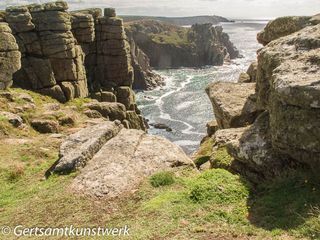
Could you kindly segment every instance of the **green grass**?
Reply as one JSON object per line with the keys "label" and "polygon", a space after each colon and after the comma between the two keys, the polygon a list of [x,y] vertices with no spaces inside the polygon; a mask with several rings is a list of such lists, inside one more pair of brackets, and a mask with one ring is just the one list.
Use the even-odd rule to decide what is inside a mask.
{"label": "green grass", "polygon": [[199,149],[193,157],[193,160],[197,167],[198,169],[202,165],[209,161],[213,151],[214,140],[211,138],[205,138]]}
{"label": "green grass", "polygon": [[158,187],[165,186],[173,184],[175,180],[172,172],[160,172],[150,177],[150,184],[154,187]]}
{"label": "green grass", "polygon": [[226,147],[225,146],[223,147],[217,147],[217,148],[211,156],[210,163],[211,161],[211,166],[214,168],[220,168],[224,169],[229,170],[231,165],[234,160],[232,156],[230,156],[228,152]]}
{"label": "green grass", "polygon": [[[77,173],[64,176],[52,176],[48,180],[44,179],[45,171],[57,160],[61,140],[57,139],[48,140],[47,136],[31,131],[27,132],[14,128],[6,121],[0,121],[0,133],[6,132],[0,139],[0,224],[12,226],[20,225],[29,226],[50,226],[61,227],[71,225],[79,227],[120,226],[129,225],[131,234],[129,239],[182,239],[300,239],[320,239],[320,186],[318,177],[308,172],[291,172],[254,187],[241,177],[219,168],[227,168],[232,160],[224,147],[212,152],[213,140],[209,138],[204,141],[195,158],[198,159],[211,157],[211,164],[219,169],[213,169],[200,173],[192,169],[178,169],[174,172],[160,172],[143,181],[137,190],[125,197],[109,200],[103,200],[91,199],[73,192],[70,186]],[[38,108],[48,100],[36,95]],[[81,107],[86,100],[77,100],[70,105]],[[7,106],[0,98],[0,106]],[[5,239],[15,239],[13,235]]]}
{"label": "green grass", "polygon": [[156,34],[150,34],[151,37],[153,41],[159,44],[167,44],[177,46],[177,47],[182,46],[190,45],[190,44],[189,40],[188,42],[187,31],[181,30],[179,31],[168,31]]}

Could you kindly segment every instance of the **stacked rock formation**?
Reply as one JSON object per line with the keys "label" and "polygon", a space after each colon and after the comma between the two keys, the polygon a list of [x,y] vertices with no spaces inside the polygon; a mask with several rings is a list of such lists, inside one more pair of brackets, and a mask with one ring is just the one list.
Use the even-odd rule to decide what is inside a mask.
{"label": "stacked rock formation", "polygon": [[19,51],[18,50],[18,46],[14,37],[12,34],[11,30],[7,23],[3,22],[2,23],[0,19],[0,90],[3,90],[9,88],[12,84],[13,83],[12,79],[13,75],[16,71],[20,69],[21,65],[21,55]]}
{"label": "stacked rock formation", "polygon": [[[103,103],[98,107],[106,118],[113,114],[111,110],[107,115],[104,109],[114,109],[114,105],[117,105],[116,109],[120,109],[124,117],[120,119],[127,128],[146,129],[144,121],[135,103],[135,97],[132,87],[134,79],[130,53],[130,46],[124,31],[122,20],[116,17],[115,9],[105,9],[103,17],[101,9],[89,9],[73,12],[68,12],[68,5],[63,1],[41,4],[34,4],[26,6],[9,7],[0,16],[6,23],[2,23],[0,31],[3,36],[3,56],[9,58],[5,61],[11,64],[4,64],[2,73],[6,75],[1,78],[1,88],[6,88],[11,85],[12,74],[17,71],[13,77],[15,86],[33,90],[52,97],[62,102],[77,98],[88,97],[90,92],[92,97]],[[20,64],[17,60],[22,53],[22,68],[18,71]],[[10,35],[11,27],[14,36]]]}
{"label": "stacked rock formation", "polygon": [[120,86],[126,86],[130,87],[133,83],[133,69],[131,65],[130,51],[130,47],[128,42],[124,31],[122,19],[116,17],[115,10],[113,9],[105,9],[104,17],[99,18],[98,20],[96,36],[97,38],[97,71],[96,80],[100,83],[102,88],[109,89]]}
{"label": "stacked rock formation", "polygon": [[81,45],[82,49],[85,54],[85,66],[87,75],[88,87],[90,92],[100,91],[100,84],[97,82],[95,80],[97,65],[97,51],[96,30],[96,26],[98,22],[98,18],[102,17],[102,9],[90,9],[82,10],[71,12],[72,16],[71,18],[72,24],[72,31],[79,44]]}
{"label": "stacked rock formation", "polygon": [[[308,166],[312,169],[318,169],[320,157],[320,87],[319,83],[320,69],[320,20],[316,17],[299,18],[295,17],[288,17],[278,19],[268,24],[264,30],[258,36],[261,42],[269,44],[258,52],[258,62],[251,65],[246,74],[240,78],[242,83],[234,84],[234,87],[229,87],[230,83],[220,83],[209,86],[208,91],[214,110],[220,130],[217,131],[213,137],[215,141],[215,148],[226,147],[229,153],[235,159],[231,164],[231,169],[244,175],[255,181],[281,174],[282,171],[293,167]],[[240,94],[238,89],[250,89],[255,83],[256,89],[247,94]],[[251,115],[247,108],[251,105],[256,112],[255,116]],[[297,24],[302,22],[303,26]],[[253,95],[255,100],[252,102]]]}
{"label": "stacked rock formation", "polygon": [[49,3],[41,5],[36,4],[27,6],[17,7],[10,7],[6,9],[6,19],[13,31],[19,45],[19,48],[22,54],[22,69],[14,75],[14,81],[17,86],[32,89],[44,94],[52,96],[62,102],[78,97],[84,97],[88,96],[86,73],[84,66],[84,55],[81,48],[77,43],[71,31],[71,22],[70,15],[67,11],[68,7],[66,3],[62,2]]}

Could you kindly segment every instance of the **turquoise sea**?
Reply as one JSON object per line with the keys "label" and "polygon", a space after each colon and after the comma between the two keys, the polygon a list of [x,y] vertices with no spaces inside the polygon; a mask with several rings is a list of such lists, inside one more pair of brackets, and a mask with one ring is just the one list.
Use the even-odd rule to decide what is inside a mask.
{"label": "turquoise sea", "polygon": [[220,67],[208,66],[200,69],[186,68],[156,71],[165,78],[166,86],[149,91],[137,92],[137,98],[139,107],[142,111],[144,116],[149,120],[149,123],[163,123],[174,129],[171,133],[151,127],[148,133],[163,136],[182,147],[186,153],[190,154],[198,148],[201,140],[206,134],[206,123],[214,119],[213,111],[210,101],[205,92],[205,89],[210,82],[221,81],[237,82],[240,72],[246,71],[251,62],[256,59],[256,51],[262,47],[256,40],[257,33],[263,29],[266,24],[266,21],[237,21],[233,23],[222,23],[225,32],[229,34],[231,40],[240,51],[243,58],[236,59]]}

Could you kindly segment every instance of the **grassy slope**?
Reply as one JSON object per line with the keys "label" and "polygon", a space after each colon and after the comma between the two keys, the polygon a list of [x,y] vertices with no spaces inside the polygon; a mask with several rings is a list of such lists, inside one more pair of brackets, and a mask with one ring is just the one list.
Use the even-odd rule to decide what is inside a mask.
{"label": "grassy slope", "polygon": [[[75,175],[63,176],[53,176],[47,180],[43,179],[44,171],[57,159],[60,140],[48,140],[48,136],[33,132],[29,137],[19,136],[24,141],[15,139],[18,130],[8,127],[9,136],[0,138],[0,223],[12,226],[19,224],[27,226],[65,226],[69,225],[80,226],[118,226],[129,225],[131,234],[128,239],[287,239],[320,238],[320,212],[318,208],[320,196],[319,186],[316,180],[309,175],[303,174],[292,174],[263,185],[255,189],[243,179],[222,169],[209,170],[200,174],[190,169],[181,169],[176,172],[174,178],[169,174],[159,174],[145,181],[134,195],[110,201],[100,201],[87,199],[72,193],[68,187]],[[2,118],[0,128],[6,125],[6,120]],[[76,101],[75,105],[81,108],[81,101]],[[210,150],[203,149],[203,154],[209,154]]]}

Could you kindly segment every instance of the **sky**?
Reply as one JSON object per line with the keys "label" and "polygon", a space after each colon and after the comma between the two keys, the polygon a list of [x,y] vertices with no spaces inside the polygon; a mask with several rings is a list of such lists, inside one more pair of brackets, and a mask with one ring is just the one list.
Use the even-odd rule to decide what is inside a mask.
{"label": "sky", "polygon": [[[218,15],[229,18],[236,19],[272,19],[281,16],[287,16],[314,15],[320,13],[320,0],[66,0],[72,10],[90,7],[115,7],[118,15],[137,15],[160,16],[185,16],[208,15]],[[0,0],[0,10],[10,5],[34,3],[41,3],[51,1],[49,0]]]}

